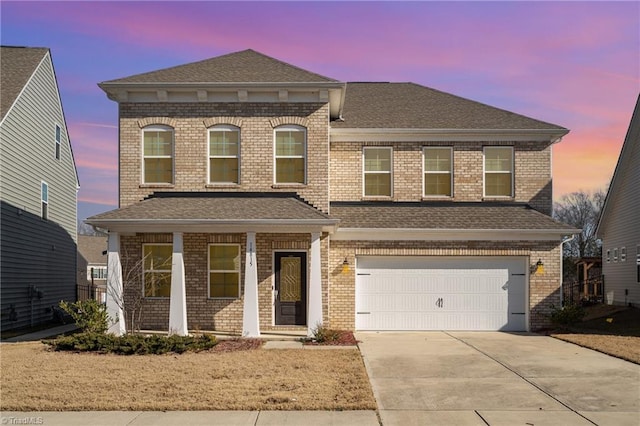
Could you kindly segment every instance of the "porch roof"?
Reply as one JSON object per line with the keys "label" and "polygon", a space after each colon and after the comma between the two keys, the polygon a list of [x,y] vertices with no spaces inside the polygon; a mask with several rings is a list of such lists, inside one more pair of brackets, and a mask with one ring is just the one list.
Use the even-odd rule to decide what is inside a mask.
{"label": "porch roof", "polygon": [[340,220],[330,218],[327,214],[320,211],[294,193],[284,193],[192,192],[183,193],[175,192],[160,192],[132,205],[93,216],[85,220],[88,224],[118,232],[266,232],[283,233],[306,232],[333,232]]}
{"label": "porch roof", "polygon": [[512,240],[519,239],[556,239],[581,231],[559,222],[523,203],[471,202],[332,202],[331,207],[331,216],[340,219],[340,229],[333,239],[353,239],[359,235],[367,235],[367,239],[421,239],[427,236],[434,239]]}

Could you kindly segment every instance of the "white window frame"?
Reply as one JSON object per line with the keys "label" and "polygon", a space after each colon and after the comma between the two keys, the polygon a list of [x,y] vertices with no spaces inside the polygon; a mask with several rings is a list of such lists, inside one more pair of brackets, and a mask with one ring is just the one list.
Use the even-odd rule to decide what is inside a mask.
{"label": "white window frame", "polygon": [[49,185],[45,181],[41,181],[41,218],[44,220],[48,220],[49,214]]}
{"label": "white window frame", "polygon": [[[388,199],[393,198],[394,190],[394,152],[393,147],[387,146],[363,146],[362,149],[362,190],[363,198],[372,199],[381,198]],[[366,156],[365,152],[368,150],[372,150],[374,149],[386,149],[390,151],[390,170],[383,172],[378,171],[372,172],[366,172]],[[390,174],[390,195],[366,195],[366,180],[365,178],[367,174]]]}
{"label": "white window frame", "polygon": [[[483,146],[483,197],[493,199],[509,199],[514,198],[515,194],[515,154],[513,146],[507,146],[494,145],[490,146]],[[511,188],[510,195],[507,196],[503,195],[486,195],[486,175],[493,173],[506,173],[506,171],[486,171],[486,153],[487,149],[494,149],[492,148],[506,149],[510,149],[511,153],[511,163],[512,167],[510,171],[511,179]]]}
{"label": "white window frame", "polygon": [[606,263],[610,263],[611,259],[611,251],[612,250],[608,249],[606,251]]}
{"label": "white window frame", "polygon": [[618,248],[616,247],[617,248],[613,248],[613,262],[617,263],[618,261]]}
{"label": "white window frame", "polygon": [[55,126],[55,148],[54,155],[57,160],[60,160],[61,156],[61,145],[62,133],[62,129],[60,125],[56,123]]}
{"label": "white window frame", "polygon": [[143,298],[148,299],[169,299],[171,295],[167,296],[146,296],[145,289],[145,273],[150,272],[172,273],[172,268],[170,264],[168,269],[153,269],[147,270],[145,266],[145,246],[168,246],[173,247],[173,243],[143,243],[141,248],[142,252],[142,294]]}
{"label": "white window frame", "polygon": [[90,282],[92,278],[92,272],[98,272],[97,277],[93,277],[93,279],[100,280],[105,280],[107,277],[107,267],[105,266],[91,266],[87,268],[87,278]]}
{"label": "white window frame", "polygon": [[[143,128],[141,134],[141,183],[144,185],[175,185],[175,130],[173,127],[164,125],[151,125]],[[171,155],[145,155],[144,150],[145,132],[150,131],[156,132],[159,131],[164,131],[171,132],[172,136],[171,151]],[[145,158],[171,158],[172,170],[171,182],[146,182],[145,177]]]}
{"label": "white window frame", "polygon": [[[307,128],[297,125],[282,125],[275,128],[273,132],[273,179],[274,185],[280,186],[299,185],[306,185],[308,181],[308,137]],[[303,132],[304,140],[303,155],[293,155],[289,156],[283,155],[277,155],[277,148],[276,144],[277,134],[280,131],[296,131]],[[303,182],[277,182],[277,159],[281,158],[303,158],[304,162],[304,173]]]}
{"label": "white window frame", "polygon": [[[427,147],[423,147],[422,156],[422,167],[423,171],[422,176],[422,198],[453,198],[454,194],[453,181],[453,148],[449,146],[429,146]],[[448,149],[450,157],[450,169],[448,172],[436,171],[426,171],[426,154],[427,150],[436,150]],[[450,195],[436,195],[438,194],[430,195],[426,194],[426,174],[448,174],[450,178]]]}
{"label": "white window frame", "polygon": [[[242,249],[240,244],[234,243],[210,243],[207,247],[207,294],[209,299],[222,300],[226,299],[229,300],[235,300],[240,298],[241,294],[241,280],[242,258]],[[211,296],[211,285],[210,280],[212,272],[227,273],[238,273],[238,297],[217,297]],[[237,247],[240,259],[237,270],[211,270],[211,247],[215,246],[233,246]]]}
{"label": "white window frame", "polygon": [[[241,152],[240,148],[241,144],[241,129],[237,126],[222,124],[212,126],[207,129],[207,183],[210,185],[240,185],[241,165]],[[211,153],[211,143],[210,139],[211,133],[216,131],[223,132],[237,132],[238,137],[237,148],[237,156],[213,155]],[[211,179],[211,159],[215,159],[217,158],[236,158],[238,163],[238,170],[236,178],[236,182],[213,182]]]}
{"label": "white window frame", "polygon": [[625,262],[626,260],[626,247],[621,247],[620,250],[620,262]]}

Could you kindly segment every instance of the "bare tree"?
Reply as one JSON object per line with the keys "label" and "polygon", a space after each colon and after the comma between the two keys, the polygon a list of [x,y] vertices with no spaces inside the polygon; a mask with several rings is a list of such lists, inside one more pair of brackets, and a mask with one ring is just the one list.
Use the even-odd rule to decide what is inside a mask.
{"label": "bare tree", "polygon": [[564,257],[580,258],[587,256],[601,256],[601,244],[595,234],[601,210],[603,206],[606,195],[606,191],[602,189],[591,192],[579,191],[565,195],[556,203],[554,203],[554,211],[553,216],[558,220],[576,228],[582,229],[582,232],[575,237],[573,241],[565,244]]}

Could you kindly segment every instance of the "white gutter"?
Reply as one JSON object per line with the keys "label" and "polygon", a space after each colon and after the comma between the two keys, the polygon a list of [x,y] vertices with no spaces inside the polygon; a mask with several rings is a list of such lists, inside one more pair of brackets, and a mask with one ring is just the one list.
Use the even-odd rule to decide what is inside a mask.
{"label": "white gutter", "polygon": [[564,129],[446,129],[422,128],[349,128],[333,127],[330,132],[332,142],[359,142],[382,141],[413,142],[442,141],[478,141],[478,139],[489,141],[547,141],[553,143],[559,142],[570,130]]}
{"label": "white gutter", "polygon": [[556,229],[433,229],[398,228],[346,228],[340,227],[331,238],[337,241],[352,241],[356,240],[365,241],[507,241],[520,240],[557,241],[567,234],[567,229],[560,230]]}
{"label": "white gutter", "polygon": [[560,254],[560,279],[561,283],[560,288],[561,292],[560,293],[560,307],[564,306],[563,305],[564,291],[563,267],[563,260],[564,244],[571,241],[575,238],[575,234],[574,234],[569,237],[562,240],[560,247],[561,247]]}

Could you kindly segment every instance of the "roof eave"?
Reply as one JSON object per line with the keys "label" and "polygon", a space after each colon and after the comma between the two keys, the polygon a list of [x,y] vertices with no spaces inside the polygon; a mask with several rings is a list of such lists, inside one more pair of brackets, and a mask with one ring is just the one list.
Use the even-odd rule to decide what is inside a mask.
{"label": "roof eave", "polygon": [[501,141],[543,141],[557,144],[570,130],[562,128],[552,129],[459,129],[413,128],[345,128],[339,127],[330,129],[330,135],[332,142],[351,142],[358,141],[362,142],[373,141],[384,141],[403,142],[455,140],[460,141],[494,140]]}
{"label": "roof eave", "polygon": [[332,237],[332,240],[366,240],[371,241],[375,240],[390,241],[394,240],[405,241],[409,240],[418,241],[513,241],[517,240],[540,241],[561,241],[564,236],[580,233],[579,229],[570,228],[562,229],[447,229],[401,228],[344,228],[340,227]]}

